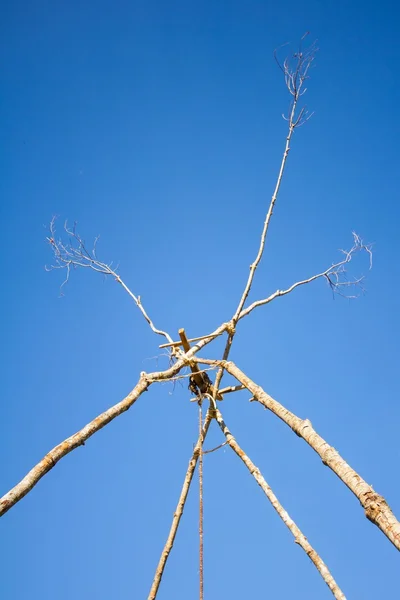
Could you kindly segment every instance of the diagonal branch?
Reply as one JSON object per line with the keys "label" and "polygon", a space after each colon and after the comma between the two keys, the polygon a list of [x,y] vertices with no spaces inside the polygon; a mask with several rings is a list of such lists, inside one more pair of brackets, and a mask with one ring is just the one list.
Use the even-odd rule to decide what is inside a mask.
{"label": "diagonal branch", "polygon": [[241,391],[245,389],[245,386],[241,385],[232,386],[228,386],[219,390],[220,394],[225,394],[234,392],[239,391]]}
{"label": "diagonal branch", "polygon": [[295,538],[295,542],[304,550],[337,600],[346,600],[343,593],[334,579],[326,565],[296,524],[290,517],[277,498],[259,470],[239,445],[234,437],[229,430],[223,419],[221,412],[217,409],[215,412],[217,421],[229,445],[246,466],[251,474],[262,489],[281,519],[291,532]]}
{"label": "diagonal branch", "polygon": [[[308,77],[308,72],[314,60],[317,49],[313,43],[307,51],[302,50],[302,42],[308,33],[302,37],[298,51],[292,56],[293,62],[287,58],[282,65],[277,61],[279,66],[284,73],[286,86],[291,96],[291,102],[287,119],[288,128],[283,155],[281,161],[275,186],[266,215],[261,235],[258,251],[254,261],[250,266],[250,272],[240,300],[232,319],[232,327],[227,340],[223,355],[223,360],[228,360],[235,332],[235,328],[251,289],[256,271],[264,252],[268,230],[281,185],[290,149],[291,142],[295,129],[303,124],[308,117],[305,108],[299,109],[299,103],[306,90],[303,85]],[[224,371],[220,369],[217,374],[215,382],[215,389],[218,390]]]}
{"label": "diagonal branch", "polygon": [[155,574],[149,595],[147,600],[153,600],[156,598],[163,574],[165,566],[174,543],[181,517],[183,513],[189,490],[197,462],[206,436],[213,417],[212,411],[208,410],[202,432],[197,442],[190,460],[184,480],[183,486],[173,518],[169,534],[165,545],[162,551],[161,556]]}
{"label": "diagonal branch", "polygon": [[285,82],[289,92],[292,96],[291,107],[289,111],[288,122],[288,131],[283,154],[275,186],[265,220],[261,235],[258,251],[255,259],[250,268],[250,272],[246,284],[232,321],[236,322],[242,310],[251,289],[256,270],[262,258],[265,246],[267,234],[275,205],[281,185],[290,149],[291,140],[295,130],[302,122],[302,118],[304,114],[304,108],[297,114],[298,104],[301,97],[306,90],[302,88],[308,76],[309,69],[315,57],[316,49],[313,44],[307,52],[303,52],[300,47],[298,52],[293,55],[295,62],[293,67],[287,58],[283,64],[285,76]]}
{"label": "diagonal branch", "polygon": [[226,362],[216,361],[205,361],[198,359],[198,363],[219,364],[251,392],[253,398],[277,416],[293,430],[299,437],[303,438],[320,457],[324,465],[328,466],[351,491],[357,497],[364,509],[366,517],[379,528],[398,550],[400,550],[400,524],[384,497],[377,493],[341,456],[336,449],[329,445],[313,428],[311,422],[307,419],[303,420],[291,412],[269,395],[234,364],[230,361]]}
{"label": "diagonal branch", "polygon": [[[22,480],[0,499],[0,517],[4,514],[32,490],[42,477],[52,469],[61,459],[79,446],[84,445],[85,441],[110,422],[130,408],[140,396],[155,381],[165,381],[171,378],[190,362],[191,358],[203,347],[211,342],[214,337],[210,337],[200,341],[185,354],[180,356],[173,366],[164,371],[147,374],[142,372],[138,383],[128,396],[98,416],[79,431],[65,440],[48,452],[44,458],[36,464]],[[229,325],[225,323],[215,330],[216,335],[223,333]]]}
{"label": "diagonal branch", "polygon": [[121,401],[98,416],[79,431],[66,439],[48,452],[42,460],[37,463],[19,483],[0,499],[0,517],[4,514],[28,493],[30,492],[43,476],[47,473],[65,456],[80,446],[84,445],[89,438],[118,416],[129,409],[156,378],[142,373],[138,383],[128,395]]}
{"label": "diagonal branch", "polygon": [[333,292],[348,298],[355,298],[355,295],[351,295],[341,290],[356,287],[360,287],[364,278],[362,277],[351,280],[346,280],[346,264],[350,263],[355,253],[359,251],[364,251],[369,255],[370,265],[370,269],[372,266],[372,253],[371,246],[364,244],[358,235],[353,232],[353,236],[354,242],[352,248],[348,251],[340,251],[346,256],[343,260],[334,264],[324,271],[309,278],[299,281],[295,283],[285,290],[278,290],[267,298],[254,302],[240,313],[239,320],[246,316],[256,308],[267,304],[279,297],[287,295],[299,287],[321,278],[325,278]]}
{"label": "diagonal branch", "polygon": [[51,247],[54,255],[55,263],[45,269],[49,271],[57,269],[65,270],[66,275],[60,290],[68,283],[71,271],[71,269],[82,268],[87,268],[107,276],[112,276],[124,289],[134,301],[153,332],[166,338],[170,344],[172,340],[168,333],[155,327],[153,322],[142,305],[140,297],[135,295],[112,267],[112,263],[107,264],[101,261],[97,258],[96,249],[99,237],[95,238],[94,244],[92,250],[88,249],[84,241],[76,230],[76,224],[70,229],[65,221],[64,228],[67,238],[66,242],[56,236],[55,221],[54,217],[50,223],[47,240]]}

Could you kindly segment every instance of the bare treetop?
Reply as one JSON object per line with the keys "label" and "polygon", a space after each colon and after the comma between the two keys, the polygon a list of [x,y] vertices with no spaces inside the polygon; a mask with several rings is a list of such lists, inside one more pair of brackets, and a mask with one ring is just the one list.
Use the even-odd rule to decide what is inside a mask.
{"label": "bare treetop", "polygon": [[[282,114],[283,118],[291,123],[294,128],[302,125],[314,114],[308,112],[305,106],[298,108],[299,99],[306,93],[307,89],[304,85],[308,78],[310,77],[309,72],[312,66],[318,51],[317,42],[315,41],[305,48],[303,43],[310,33],[306,32],[301,39],[297,50],[290,55],[285,57],[282,63],[279,57],[279,51],[290,44],[285,44],[274,51],[275,60],[284,75],[285,83],[290,95],[292,96],[287,115]],[[296,115],[296,108],[298,111]]]}

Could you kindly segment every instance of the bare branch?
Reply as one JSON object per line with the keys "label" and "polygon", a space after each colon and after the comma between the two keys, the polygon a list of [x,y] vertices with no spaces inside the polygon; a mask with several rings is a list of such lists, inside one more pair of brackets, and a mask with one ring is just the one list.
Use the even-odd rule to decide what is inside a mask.
{"label": "bare branch", "polygon": [[39,481],[48,472],[65,456],[80,446],[84,445],[89,438],[118,416],[129,409],[149,386],[154,381],[156,381],[157,374],[146,375],[142,373],[137,384],[126,398],[96,417],[79,431],[68,438],[48,452],[44,458],[36,465],[29,472],[19,483],[0,499],[0,517],[4,514],[30,491]]}
{"label": "bare branch", "polygon": [[67,236],[67,241],[57,238],[55,226],[55,217],[50,221],[49,232],[49,236],[46,238],[53,252],[55,260],[54,264],[45,269],[49,271],[56,269],[63,269],[66,273],[65,279],[61,285],[61,291],[69,280],[71,269],[82,268],[87,268],[107,276],[112,276],[124,289],[134,301],[153,332],[166,338],[170,344],[174,342],[167,332],[157,329],[144,308],[142,304],[140,296],[136,296],[129,288],[117,273],[116,269],[112,269],[112,263],[107,264],[99,260],[96,253],[97,242],[100,237],[95,237],[93,248],[90,252],[87,248],[84,241],[76,230],[76,222],[72,228],[69,228],[66,221],[64,225],[64,229]]}
{"label": "bare branch", "polygon": [[275,57],[277,61],[284,73],[287,88],[292,97],[290,109],[288,115],[288,132],[286,140],[285,147],[275,187],[266,216],[261,236],[258,252],[254,261],[250,267],[250,271],[248,279],[234,316],[232,320],[236,323],[242,310],[250,291],[256,270],[261,260],[264,250],[268,229],[280,188],[290,148],[291,139],[296,128],[303,122],[304,114],[303,107],[297,115],[298,104],[303,91],[303,86],[304,82],[308,77],[308,72],[315,57],[317,50],[315,44],[312,44],[308,51],[303,51],[302,44],[303,36],[298,50],[293,56],[294,64],[287,58],[281,66],[278,60],[275,52]]}
{"label": "bare branch", "polygon": [[[303,87],[305,82],[309,77],[309,72],[313,64],[316,54],[318,50],[316,41],[310,44],[309,48],[304,49],[303,44],[304,40],[309,36],[309,32],[306,32],[301,39],[297,51],[290,56],[287,56],[282,63],[278,56],[278,50],[290,44],[284,44],[274,51],[274,59],[284,75],[285,83],[289,92],[292,97],[287,116],[282,115],[286,121],[290,121],[294,102],[302,97],[306,93],[307,88]],[[298,112],[294,119],[297,127],[301,125],[312,116],[308,112],[304,106]]]}
{"label": "bare branch", "polygon": [[244,389],[246,389],[245,386],[241,385],[237,385],[235,386],[230,386],[223,388],[220,390],[220,394],[225,394],[243,390]]}
{"label": "bare branch", "polygon": [[337,600],[346,600],[343,593],[334,579],[325,563],[311,545],[300,529],[290,517],[277,498],[259,470],[239,445],[225,423],[221,413],[217,408],[216,413],[216,419],[229,445],[246,466],[271,503],[276,512],[293,535],[297,544],[304,550]]}
{"label": "bare branch", "polygon": [[190,460],[177,506],[175,510],[169,534],[165,545],[162,551],[161,556],[156,571],[148,598],[148,600],[153,600],[156,598],[163,574],[167,560],[173,546],[179,525],[184,509],[190,486],[201,449],[208,431],[211,422],[213,418],[211,410],[206,413],[205,421],[202,433],[199,437]]}
{"label": "bare branch", "polygon": [[[307,419],[303,420],[291,412],[268,394],[233,363],[229,361],[222,363],[222,367],[234,377],[251,392],[253,398],[273,413],[291,428],[299,437],[303,438],[320,457],[324,465],[328,466],[353,493],[364,508],[366,517],[379,528],[398,550],[400,550],[400,524],[383,496],[379,495],[340,455],[337,450],[328,444],[313,428],[311,422]],[[199,363],[210,364],[214,362],[201,359],[197,359]]]}
{"label": "bare branch", "polygon": [[203,450],[203,455],[206,454],[212,453],[218,450],[226,445],[227,445],[228,442],[226,441],[213,448],[208,450]]}
{"label": "bare branch", "polygon": [[[229,333],[222,359],[227,361],[235,333],[235,328],[251,289],[256,271],[264,252],[268,230],[281,185],[293,135],[296,128],[303,124],[310,117],[304,107],[299,109],[299,101],[305,92],[304,83],[308,77],[309,70],[314,60],[317,48],[314,42],[307,50],[303,50],[303,41],[308,33],[301,38],[297,52],[293,54],[292,61],[287,58],[280,64],[275,51],[275,58],[280,68],[284,74],[286,86],[291,96],[291,101],[288,116],[288,130],[283,154],[275,186],[265,219],[261,235],[258,251],[255,259],[251,265],[249,275],[237,308],[232,319],[232,329]],[[221,368],[217,374],[214,387],[217,392],[223,376],[223,372]]]}
{"label": "bare branch", "polygon": [[[164,381],[169,379],[179,372],[181,368],[188,365],[195,354],[203,347],[211,342],[212,337],[200,341],[185,354],[180,356],[178,360],[168,369],[164,371],[147,374],[143,372],[140,376],[139,382],[126,398],[98,416],[75,434],[71,436],[55,447],[40,461],[29,472],[22,480],[0,499],[0,517],[4,514],[33,489],[40,479],[56,465],[58,461],[78,447],[84,445],[85,441],[115,418],[129,409],[143,392],[155,381]],[[229,324],[224,323],[213,333],[218,334],[226,330]]]}
{"label": "bare branch", "polygon": [[[214,335],[216,334],[209,334],[211,335],[207,335],[189,339],[187,340],[189,344],[195,342],[199,341],[206,338],[213,338],[217,337],[222,334]],[[158,347],[161,349],[164,348],[173,347],[177,347],[182,346],[182,342],[181,340],[179,341],[170,343],[162,344]]]}
{"label": "bare branch", "polygon": [[[201,357],[195,357],[197,358],[192,358],[192,362],[195,362],[199,364],[206,364],[214,367],[219,366],[225,369],[226,364],[234,364],[230,361],[225,361],[221,359],[208,359]],[[243,387],[246,388],[246,386]]]}
{"label": "bare branch", "polygon": [[358,295],[351,295],[344,290],[357,287],[363,291],[362,284],[364,277],[355,278],[351,280],[347,280],[346,264],[350,263],[355,253],[361,251],[365,251],[368,255],[370,264],[369,268],[372,268],[372,250],[371,245],[365,245],[357,234],[353,233],[354,242],[352,248],[348,251],[340,250],[346,257],[341,261],[337,262],[324,271],[309,278],[297,282],[285,290],[278,290],[267,298],[257,301],[253,303],[240,313],[239,320],[246,316],[256,308],[269,303],[279,297],[284,296],[290,293],[298,287],[312,282],[320,278],[325,278],[333,292],[349,299],[354,299]]}

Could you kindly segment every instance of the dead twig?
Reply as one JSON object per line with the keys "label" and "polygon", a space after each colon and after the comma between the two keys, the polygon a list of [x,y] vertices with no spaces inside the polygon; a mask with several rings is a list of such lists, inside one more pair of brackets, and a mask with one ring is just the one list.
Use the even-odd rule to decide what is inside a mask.
{"label": "dead twig", "polygon": [[66,275],[61,287],[61,292],[69,280],[71,269],[83,268],[87,268],[107,276],[112,276],[118,282],[134,301],[153,332],[166,338],[170,344],[174,342],[168,333],[155,327],[155,326],[142,304],[140,296],[136,296],[125,283],[117,272],[112,266],[112,263],[107,264],[99,260],[96,253],[97,244],[99,237],[96,237],[92,249],[88,249],[84,241],[76,229],[76,222],[70,229],[66,221],[64,225],[64,230],[68,239],[64,241],[56,235],[55,223],[56,219],[54,217],[49,224],[49,236],[46,238],[53,252],[55,260],[55,264],[45,268],[49,271],[57,269],[61,269],[65,271]]}
{"label": "dead twig", "polygon": [[207,454],[212,453],[216,451],[225,446],[228,442],[223,442],[225,443],[220,444],[217,446],[211,449],[207,450],[203,450],[203,454]]}
{"label": "dead twig", "polygon": [[245,389],[245,388],[242,384],[234,386],[229,386],[221,389],[220,392],[220,394],[226,394],[231,393]]}
{"label": "dead twig", "polygon": [[349,251],[341,250],[345,257],[342,261],[337,262],[321,273],[314,275],[307,279],[302,280],[295,283],[285,290],[278,290],[267,298],[254,302],[239,314],[239,319],[242,319],[256,308],[267,304],[279,297],[285,296],[299,287],[307,284],[321,278],[326,279],[332,291],[346,298],[351,299],[356,298],[356,295],[351,295],[341,290],[351,288],[355,288],[359,287],[362,291],[362,283],[364,276],[350,280],[346,280],[346,265],[350,263],[356,253],[360,251],[364,251],[368,254],[369,260],[369,268],[372,268],[372,250],[371,245],[365,244],[357,234],[353,232],[353,245]]}

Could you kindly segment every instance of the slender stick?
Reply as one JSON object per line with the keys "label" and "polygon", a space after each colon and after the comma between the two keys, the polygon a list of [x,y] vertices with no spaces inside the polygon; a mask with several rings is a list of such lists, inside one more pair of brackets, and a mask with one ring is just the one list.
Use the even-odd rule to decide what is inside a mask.
{"label": "slender stick", "polygon": [[240,312],[239,320],[246,316],[256,308],[268,304],[277,298],[289,294],[297,288],[324,277],[328,282],[332,290],[347,298],[354,298],[358,296],[343,293],[339,290],[346,288],[360,287],[364,277],[348,281],[345,277],[345,265],[350,263],[357,251],[365,251],[369,256],[370,268],[372,268],[372,254],[371,245],[364,244],[358,235],[353,232],[353,236],[354,240],[353,245],[349,251],[340,251],[345,255],[344,259],[332,265],[324,271],[314,275],[306,279],[298,281],[293,284],[288,288],[284,290],[278,290],[266,298],[254,302],[245,309]]}
{"label": "slender stick", "polygon": [[220,394],[226,394],[238,391],[242,391],[242,390],[246,389],[245,386],[241,385],[231,386],[229,386],[221,389],[220,391],[219,389]]}
{"label": "slender stick", "polygon": [[289,120],[289,127],[284,150],[274,190],[265,219],[262,231],[258,251],[255,260],[250,266],[250,272],[243,292],[233,318],[234,322],[236,323],[248,296],[254,279],[255,273],[263,255],[269,226],[273,213],[274,208],[280,188],[290,149],[290,144],[296,125],[294,118],[298,101],[298,97],[295,97],[293,102],[291,114]]}
{"label": "slender stick", "polygon": [[246,466],[261,488],[284,523],[294,536],[296,542],[306,553],[309,557],[334,596],[338,600],[346,600],[343,593],[334,579],[326,565],[299,528],[290,517],[277,498],[259,470],[239,445],[229,430],[223,419],[221,412],[218,409],[215,411],[216,419],[229,445]]}
{"label": "slender stick", "polygon": [[167,560],[173,546],[181,518],[183,513],[189,490],[195,469],[208,429],[213,418],[212,412],[208,411],[206,415],[204,426],[194,449],[193,454],[189,462],[182,489],[173,518],[169,534],[165,545],[162,551],[161,556],[155,574],[149,595],[147,600],[155,600],[161,581]]}
{"label": "slender stick", "polygon": [[[288,59],[279,67],[284,71],[286,85],[292,97],[291,105],[287,119],[288,123],[288,129],[283,153],[274,189],[266,215],[261,235],[258,251],[255,259],[251,265],[249,275],[241,297],[231,322],[232,326],[229,332],[222,359],[227,360],[229,356],[235,332],[236,325],[241,315],[242,311],[251,289],[256,271],[264,252],[268,230],[281,185],[290,149],[291,142],[295,129],[304,123],[306,111],[303,107],[297,114],[299,100],[306,90],[302,91],[303,84],[307,77],[308,71],[314,58],[316,49],[313,45],[308,52],[299,51],[296,55],[297,59],[296,65],[291,69]],[[214,386],[217,392],[223,376],[223,370],[221,367],[217,373]]]}
{"label": "slender stick", "polygon": [[202,405],[199,401],[199,440],[201,440],[199,451],[198,465],[199,485],[199,600],[204,600],[204,554],[203,531],[203,522],[204,518],[203,503],[203,445],[202,426]]}
{"label": "slender stick", "polygon": [[170,335],[166,332],[157,328],[156,327],[144,308],[142,303],[140,297],[135,295],[124,282],[118,274],[114,273],[116,281],[120,284],[133,300],[141,312],[143,316],[149,325],[152,331],[158,335],[164,336],[168,341],[170,343],[174,342],[173,341]]}
{"label": "slender stick", "polygon": [[112,263],[104,263],[98,259],[96,247],[99,237],[95,238],[94,242],[93,249],[88,249],[84,241],[76,229],[76,223],[71,230],[65,222],[64,229],[68,237],[68,241],[64,242],[56,236],[55,224],[56,220],[54,217],[50,222],[49,231],[50,235],[46,238],[55,256],[55,264],[45,268],[49,271],[57,269],[61,269],[65,271],[66,275],[65,279],[61,286],[61,290],[69,280],[71,269],[78,268],[87,268],[104,275],[113,277],[124,289],[134,301],[153,332],[166,338],[170,344],[174,342],[168,333],[155,327],[153,322],[142,305],[140,296],[136,296],[124,282],[116,271],[111,267]]}

